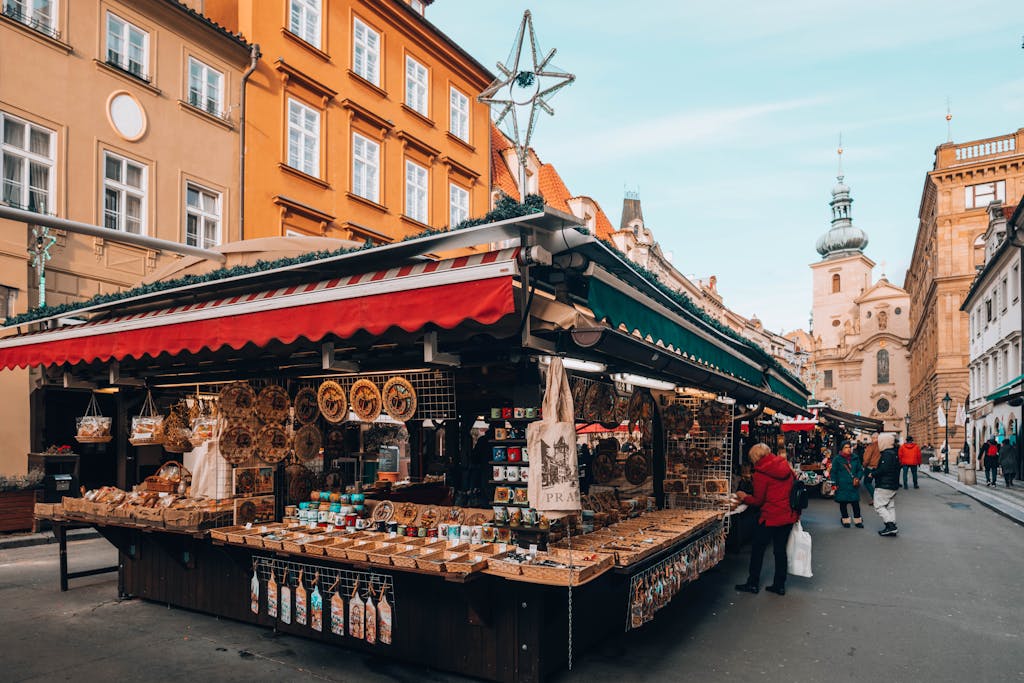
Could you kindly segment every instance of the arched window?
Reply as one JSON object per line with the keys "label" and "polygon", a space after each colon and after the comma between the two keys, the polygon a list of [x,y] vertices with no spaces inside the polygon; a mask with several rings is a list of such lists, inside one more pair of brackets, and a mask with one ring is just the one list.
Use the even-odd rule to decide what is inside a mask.
{"label": "arched window", "polygon": [[841,282],[839,273],[832,276],[832,293],[839,293],[841,290]]}
{"label": "arched window", "polygon": [[876,353],[877,371],[877,384],[888,384],[890,379],[889,353],[886,349],[881,349]]}

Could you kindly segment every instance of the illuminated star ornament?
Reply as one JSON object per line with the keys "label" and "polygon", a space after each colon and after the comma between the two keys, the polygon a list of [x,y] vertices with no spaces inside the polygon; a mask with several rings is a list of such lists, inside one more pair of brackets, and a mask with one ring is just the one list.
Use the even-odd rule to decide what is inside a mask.
{"label": "illuminated star ornament", "polygon": [[[497,69],[501,75],[479,95],[478,101],[492,106],[497,113],[494,121],[499,127],[505,122],[505,132],[509,134],[515,144],[520,166],[520,185],[525,195],[526,157],[537,121],[538,109],[554,116],[554,110],[548,102],[555,93],[575,81],[575,75],[557,69],[551,62],[556,52],[554,48],[544,56],[537,42],[531,13],[528,9],[524,14],[511,51],[505,63],[497,63]],[[525,130],[521,129],[520,118],[528,115],[528,120]]]}

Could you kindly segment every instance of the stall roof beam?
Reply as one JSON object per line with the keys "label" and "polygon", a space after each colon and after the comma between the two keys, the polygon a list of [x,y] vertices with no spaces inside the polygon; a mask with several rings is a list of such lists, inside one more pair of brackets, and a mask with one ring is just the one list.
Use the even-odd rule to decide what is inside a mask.
{"label": "stall roof beam", "polygon": [[61,230],[154,250],[196,256],[222,263],[226,261],[225,255],[217,251],[199,248],[176,242],[135,234],[77,221],[37,213],[0,204],[0,219],[7,219]]}

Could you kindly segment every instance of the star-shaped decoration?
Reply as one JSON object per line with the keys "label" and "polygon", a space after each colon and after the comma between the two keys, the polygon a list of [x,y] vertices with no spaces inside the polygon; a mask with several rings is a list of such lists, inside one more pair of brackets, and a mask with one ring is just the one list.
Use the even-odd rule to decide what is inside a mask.
{"label": "star-shaped decoration", "polygon": [[[531,12],[526,10],[515,39],[511,53],[505,63],[497,63],[497,69],[501,75],[479,95],[478,100],[499,109],[494,123],[499,126],[510,116],[512,137],[519,153],[521,164],[525,163],[525,153],[529,146],[536,123],[538,109],[554,116],[554,110],[548,102],[552,96],[575,80],[574,75],[557,69],[550,63],[557,51],[552,50],[542,57],[534,29]],[[520,127],[520,117],[525,115],[528,108],[528,122],[523,132]]]}

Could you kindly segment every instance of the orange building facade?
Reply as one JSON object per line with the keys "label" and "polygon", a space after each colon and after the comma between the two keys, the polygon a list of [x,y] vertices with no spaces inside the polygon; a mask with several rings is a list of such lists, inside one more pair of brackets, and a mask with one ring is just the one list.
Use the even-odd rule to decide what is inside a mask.
{"label": "orange building facade", "polygon": [[203,7],[206,16],[260,45],[263,56],[247,87],[244,239],[282,235],[310,235],[386,243],[484,214],[489,208],[489,110],[475,98],[494,77],[485,68],[423,18],[423,4],[397,0],[210,0]]}

